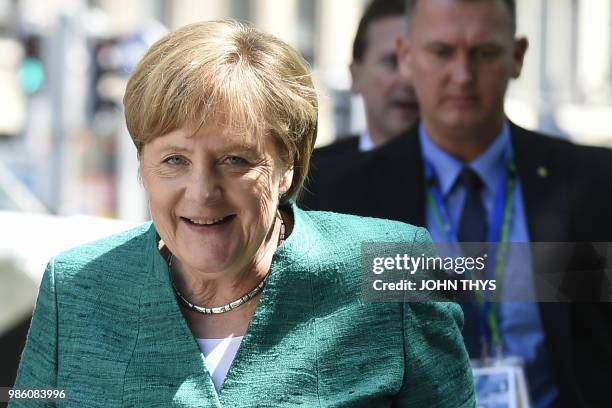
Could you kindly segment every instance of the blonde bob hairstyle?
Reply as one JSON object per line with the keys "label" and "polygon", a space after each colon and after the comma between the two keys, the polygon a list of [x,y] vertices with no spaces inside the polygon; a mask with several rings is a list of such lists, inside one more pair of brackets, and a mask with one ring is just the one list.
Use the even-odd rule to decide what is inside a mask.
{"label": "blonde bob hairstyle", "polygon": [[152,140],[185,125],[194,125],[196,129],[211,124],[227,127],[246,136],[255,136],[259,144],[267,137],[273,137],[281,160],[294,170],[291,188],[281,196],[280,205],[296,198],[305,181],[317,131],[318,102],[307,62],[290,46],[277,38],[245,24],[230,20],[219,20],[191,24],[170,33],[153,45],[138,64],[129,80],[123,101],[128,129],[140,157],[143,147]]}

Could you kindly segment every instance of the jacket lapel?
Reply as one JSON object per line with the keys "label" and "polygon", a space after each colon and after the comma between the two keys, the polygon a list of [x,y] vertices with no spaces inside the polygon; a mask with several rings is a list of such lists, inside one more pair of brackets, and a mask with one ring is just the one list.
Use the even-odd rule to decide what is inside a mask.
{"label": "jacket lapel", "polygon": [[316,244],[309,240],[312,232],[305,233],[308,229],[302,212],[293,205],[294,224],[292,233],[275,253],[266,285],[250,324],[220,392],[220,401],[224,407],[233,407],[261,405],[272,406],[291,406],[304,405],[313,406],[318,403],[316,347],[312,317],[313,303],[311,291],[313,277],[310,269],[313,263],[308,254],[309,248],[316,248]]}
{"label": "jacket lapel", "polygon": [[[181,406],[206,407],[222,407],[198,346],[176,302],[170,281],[166,262],[157,249],[157,234],[153,225],[151,227],[148,248],[148,270],[153,272],[143,284],[140,298],[138,334],[129,368],[126,373],[125,386],[128,399],[125,403],[141,406],[159,406],[161,401]],[[138,397],[138,401],[128,401],[131,394]]]}
{"label": "jacket lapel", "polygon": [[[569,233],[570,211],[570,195],[564,167],[554,144],[548,142],[541,136],[511,124],[513,146],[522,188],[529,233],[531,242],[567,242],[571,239]],[[570,352],[571,337],[569,304],[541,302],[539,306],[549,356],[557,372],[573,372],[569,359],[565,358]],[[550,253],[544,254],[536,248],[533,253],[533,262],[537,291],[542,289],[538,271],[550,270],[545,265],[547,259],[555,255]],[[557,272],[564,273],[564,269]]]}

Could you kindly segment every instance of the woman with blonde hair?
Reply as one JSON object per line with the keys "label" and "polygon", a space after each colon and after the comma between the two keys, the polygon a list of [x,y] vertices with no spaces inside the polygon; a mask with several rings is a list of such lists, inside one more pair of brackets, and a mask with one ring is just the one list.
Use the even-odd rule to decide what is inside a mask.
{"label": "woman with blonde hair", "polygon": [[304,182],[317,131],[317,97],[306,62],[288,45],[251,27],[231,21],[213,21],[189,25],[169,34],[151,47],[130,78],[124,100],[127,125],[138,152],[142,182],[148,194],[152,223],[60,254],[51,260],[45,273],[15,388],[61,388],[67,391],[65,406],[228,407],[329,407],[466,407],[474,405],[471,374],[460,333],[462,314],[456,303],[366,303],[361,299],[360,243],[382,241],[404,242],[415,255],[432,249],[426,230],[396,222],[329,213],[302,211],[293,203]]}

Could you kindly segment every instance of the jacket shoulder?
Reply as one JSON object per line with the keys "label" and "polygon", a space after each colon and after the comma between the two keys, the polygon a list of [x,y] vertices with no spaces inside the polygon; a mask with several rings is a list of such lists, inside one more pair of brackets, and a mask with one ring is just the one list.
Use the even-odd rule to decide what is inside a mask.
{"label": "jacket shoulder", "polygon": [[[152,244],[151,235],[155,232],[151,221],[129,230],[78,246],[63,252],[54,257],[51,261],[54,267],[55,279],[64,280],[73,278],[77,274],[85,273],[89,275],[101,275],[110,271],[117,273],[129,267],[140,265],[146,257],[147,252],[151,250]],[[132,268],[132,272],[137,272]]]}
{"label": "jacket shoulder", "polygon": [[530,154],[534,154],[544,157],[554,157],[562,164],[561,167],[568,169],[570,173],[575,173],[581,175],[598,178],[603,175],[607,176],[612,170],[612,149],[605,147],[593,146],[578,144],[568,140],[550,135],[524,129],[513,124],[512,131],[516,146],[523,152],[527,150]]}
{"label": "jacket shoulder", "polygon": [[354,242],[412,242],[419,231],[424,229],[416,226],[397,221],[325,211],[303,211],[306,217],[310,220],[315,231],[327,239],[333,240],[339,244]]}
{"label": "jacket shoulder", "polygon": [[608,158],[612,157],[612,149],[605,147],[579,144],[561,137],[525,129],[512,123],[512,133],[517,143],[523,145],[528,144],[536,150],[541,149],[554,149],[564,154],[578,154],[579,158],[588,157],[596,157]]}
{"label": "jacket shoulder", "polygon": [[293,251],[292,256],[299,258],[299,263],[305,265],[311,265],[315,270],[327,273],[334,271],[342,275],[359,277],[363,243],[381,243],[406,244],[412,248],[414,242],[420,241],[429,242],[429,235],[425,229],[400,222],[324,211],[310,211],[295,209],[296,223],[300,223],[298,237],[300,243],[292,246]]}

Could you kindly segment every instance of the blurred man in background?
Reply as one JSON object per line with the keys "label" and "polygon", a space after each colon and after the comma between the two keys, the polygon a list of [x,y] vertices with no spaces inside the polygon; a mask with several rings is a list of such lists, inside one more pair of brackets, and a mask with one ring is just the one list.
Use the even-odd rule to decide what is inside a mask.
{"label": "blurred man in background", "polygon": [[[612,170],[612,152],[607,149],[579,146],[520,128],[509,121],[504,114],[504,99],[509,80],[519,77],[528,43],[525,38],[516,38],[516,8],[514,0],[413,0],[407,2],[409,36],[399,47],[402,73],[413,83],[419,104],[422,122],[401,136],[370,154],[344,157],[341,164],[326,162],[313,169],[312,182],[301,204],[307,208],[394,219],[428,227],[436,242],[544,242],[612,241],[612,184],[608,181]],[[533,407],[604,407],[612,400],[612,390],[608,383],[612,375],[612,303],[552,303],[500,302],[492,316],[482,315],[473,303],[465,305],[464,339],[471,357],[480,359],[484,354],[515,356],[524,361]],[[515,275],[504,278],[510,292],[518,288],[539,294],[537,258],[529,255],[508,260],[524,262],[529,267],[512,269]],[[573,272],[580,271],[576,286],[584,285],[592,266],[573,266]],[[493,232],[505,229],[509,232],[505,237]],[[510,217],[497,217],[507,210]],[[569,270],[557,272],[570,277]]]}
{"label": "blurred man in background", "polygon": [[374,0],[367,7],[359,23],[353,46],[353,61],[350,66],[352,82],[351,92],[362,95],[365,109],[367,127],[358,135],[345,136],[331,145],[316,150],[314,158],[318,160],[327,157],[333,157],[344,152],[367,151],[385,144],[414,125],[418,117],[418,107],[413,90],[408,81],[400,75],[396,50],[396,40],[407,32],[407,25],[405,15],[405,0]]}

